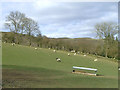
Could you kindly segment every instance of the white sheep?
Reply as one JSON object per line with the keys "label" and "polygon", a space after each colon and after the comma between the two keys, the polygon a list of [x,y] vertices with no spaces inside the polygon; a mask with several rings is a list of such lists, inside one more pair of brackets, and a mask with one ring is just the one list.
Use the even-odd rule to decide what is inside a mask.
{"label": "white sheep", "polygon": [[16,45],[14,44],[16,43],[12,43],[12,46]]}
{"label": "white sheep", "polygon": [[76,53],[73,54],[76,55]]}
{"label": "white sheep", "polygon": [[68,56],[70,56],[70,53],[68,53]]}
{"label": "white sheep", "polygon": [[70,51],[73,53],[76,51],[74,50]]}
{"label": "white sheep", "polygon": [[60,58],[56,58],[57,62],[61,62],[61,59]]}
{"label": "white sheep", "polygon": [[56,50],[53,50],[53,52],[56,52]]}
{"label": "white sheep", "polygon": [[49,47],[49,49],[50,49],[50,48]]}
{"label": "white sheep", "polygon": [[37,48],[34,49],[37,50]]}
{"label": "white sheep", "polygon": [[94,61],[97,61],[97,59],[94,59]]}
{"label": "white sheep", "polygon": [[85,54],[84,56],[86,56]]}

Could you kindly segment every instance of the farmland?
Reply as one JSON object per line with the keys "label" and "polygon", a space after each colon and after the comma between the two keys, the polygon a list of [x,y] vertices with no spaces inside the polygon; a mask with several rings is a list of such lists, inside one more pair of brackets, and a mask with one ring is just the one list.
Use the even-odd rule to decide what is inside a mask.
{"label": "farmland", "polygon": [[[110,59],[102,58],[98,58],[98,62],[94,62],[94,59],[97,57],[90,55],[88,55],[85,57],[81,54],[73,56],[72,52],[70,56],[67,55],[68,53],[69,52],[58,50],[55,54],[52,49],[39,48],[36,50],[35,51],[35,47],[33,47],[18,45],[12,46],[11,44],[7,43],[3,43],[2,50],[2,55],[3,75],[3,87],[6,88],[18,88],[16,87],[25,88],[29,88],[27,87],[34,88],[34,87],[41,88],[87,88],[117,88],[118,86],[118,69],[117,71],[118,66],[117,62],[114,61]],[[72,66],[82,66],[87,67],[96,68],[98,69],[98,73],[102,76],[91,76],[79,74],[73,74],[72,71]],[[62,62],[56,62],[56,57],[62,58],[61,59]]]}

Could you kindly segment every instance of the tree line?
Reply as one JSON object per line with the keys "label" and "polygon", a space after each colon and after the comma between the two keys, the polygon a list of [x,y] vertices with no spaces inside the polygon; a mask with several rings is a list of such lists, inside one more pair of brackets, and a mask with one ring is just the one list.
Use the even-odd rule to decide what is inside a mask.
{"label": "tree line", "polygon": [[44,48],[49,48],[53,49],[62,50],[70,51],[74,50],[77,52],[89,54],[93,54],[106,57],[120,59],[118,56],[118,37],[115,37],[118,31],[118,25],[114,23],[110,22],[105,22],[96,24],[95,27],[95,31],[99,39],[81,38],[73,38],[75,39],[67,38],[49,38],[46,36],[42,36],[40,31],[38,23],[34,20],[30,18],[26,17],[27,16],[23,13],[16,11],[14,12],[10,12],[10,13],[6,18],[6,20],[5,27],[10,30],[10,33],[3,33],[3,42],[14,43],[25,45],[34,46]]}

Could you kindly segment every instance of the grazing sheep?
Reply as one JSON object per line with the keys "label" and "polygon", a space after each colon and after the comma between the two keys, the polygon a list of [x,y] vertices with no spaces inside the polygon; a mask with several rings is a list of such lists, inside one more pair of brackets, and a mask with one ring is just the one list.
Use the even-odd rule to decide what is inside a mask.
{"label": "grazing sheep", "polygon": [[76,53],[73,54],[76,55]]}
{"label": "grazing sheep", "polygon": [[81,52],[78,51],[77,53],[79,54]]}
{"label": "grazing sheep", "polygon": [[73,53],[75,53],[75,50],[70,51]]}
{"label": "grazing sheep", "polygon": [[120,67],[118,67],[118,70],[120,70]]}
{"label": "grazing sheep", "polygon": [[37,48],[34,49],[37,50]]}
{"label": "grazing sheep", "polygon": [[56,50],[53,50],[53,52],[56,52]]}
{"label": "grazing sheep", "polygon": [[60,58],[56,58],[57,62],[61,62],[61,59]]}
{"label": "grazing sheep", "polygon": [[70,56],[70,53],[68,53],[68,56]]}
{"label": "grazing sheep", "polygon": [[16,45],[14,44],[16,43],[12,43],[12,46]]}
{"label": "grazing sheep", "polygon": [[49,49],[50,49],[50,48],[49,47]]}
{"label": "grazing sheep", "polygon": [[5,41],[4,43],[6,43]]}
{"label": "grazing sheep", "polygon": [[85,54],[84,56],[86,56]]}
{"label": "grazing sheep", "polygon": [[97,61],[97,59],[94,59],[94,61]]}

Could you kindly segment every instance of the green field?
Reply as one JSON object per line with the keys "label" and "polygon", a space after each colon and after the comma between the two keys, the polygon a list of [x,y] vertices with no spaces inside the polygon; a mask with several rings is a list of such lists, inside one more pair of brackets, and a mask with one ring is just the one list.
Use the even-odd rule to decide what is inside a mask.
{"label": "green field", "polygon": [[[21,88],[67,88],[117,88],[118,86],[118,63],[109,59],[102,58],[98,58],[98,61],[96,62],[92,61],[97,57],[88,55],[85,57],[82,55],[78,55],[74,56],[73,53],[71,56],[67,56],[68,52],[62,51],[57,51],[55,54],[51,48],[51,50],[47,49],[40,48],[37,50],[34,49],[34,47],[31,47],[19,45],[12,46],[11,44],[5,43],[2,47],[2,54],[3,74],[3,87],[12,88],[20,87]],[[72,66],[82,66],[86,67],[97,68],[98,70],[98,74],[102,75],[100,76],[93,76],[78,74],[73,74],[72,71]],[[56,57],[57,57],[61,58],[62,62],[56,62]]]}

